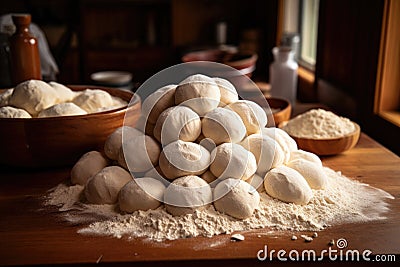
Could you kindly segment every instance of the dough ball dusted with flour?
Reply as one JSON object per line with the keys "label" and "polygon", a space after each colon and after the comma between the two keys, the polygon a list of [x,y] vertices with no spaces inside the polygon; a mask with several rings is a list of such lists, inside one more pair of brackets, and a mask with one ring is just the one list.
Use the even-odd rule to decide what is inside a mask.
{"label": "dough ball dusted with flour", "polygon": [[199,115],[202,116],[214,109],[219,105],[221,94],[218,86],[213,79],[207,76],[201,74],[197,74],[188,77],[181,82],[176,89],[175,94],[175,105],[183,105],[189,107],[193,110]]}
{"label": "dough ball dusted with flour", "polygon": [[38,114],[38,117],[49,117],[68,116],[84,115],[88,113],[73,103],[60,103],[43,110]]}
{"label": "dough ball dusted with flour", "polygon": [[0,107],[0,118],[31,118],[31,116],[28,112],[23,109],[16,108],[9,106],[3,106],[5,107]]}
{"label": "dough ball dusted with flour", "polygon": [[195,143],[178,140],[169,144],[163,148],[163,150],[160,155],[159,165],[164,175],[169,179],[174,179],[178,177],[190,175],[199,175],[205,172],[210,164],[210,153],[205,148],[200,145]]}
{"label": "dough ball dusted with flour", "polygon": [[55,91],[59,100],[60,103],[65,102],[69,102],[73,100],[77,93],[76,93],[69,88],[59,83],[52,81],[48,83]]}
{"label": "dough ball dusted with flour", "polygon": [[143,133],[136,129],[128,126],[118,127],[111,135],[109,135],[105,142],[104,147],[104,152],[107,157],[113,160],[118,160],[119,152],[121,148],[123,139],[125,140],[129,140],[137,136],[143,135]]}
{"label": "dough ball dusted with flour", "polygon": [[325,189],[327,185],[328,181],[327,175],[325,173],[322,167],[310,161],[303,159],[298,159],[291,161],[286,165],[289,167],[299,172],[305,179],[309,185],[312,189]]}
{"label": "dough ball dusted with flour", "polygon": [[244,139],[241,143],[242,146],[249,151],[254,154],[257,164],[257,172],[260,176],[264,177],[265,175],[270,169],[283,164],[285,156],[284,153],[278,143],[274,139],[267,137],[269,136],[264,136],[260,134],[252,134]]}
{"label": "dough ball dusted with flour", "polygon": [[238,144],[230,143],[223,143],[214,149],[211,154],[212,162],[210,166],[210,170],[212,174],[220,179],[232,178],[246,180],[253,176],[256,171],[257,167],[256,159],[253,154]]}
{"label": "dough ball dusted with flour", "polygon": [[227,80],[222,78],[216,77],[213,78],[216,84],[217,84],[220,91],[220,96],[221,94],[220,100],[219,107],[224,107],[222,106],[228,105],[234,102],[238,101],[238,94],[233,84],[231,83]]}
{"label": "dough ball dusted with flour", "polygon": [[86,198],[90,203],[97,204],[112,204],[116,203],[118,199],[118,195],[122,187],[130,181],[132,180],[132,176],[127,171],[122,168],[118,166],[111,166],[105,168],[89,179],[86,185],[84,193]]}
{"label": "dough ball dusted with flour", "polygon": [[313,196],[312,190],[305,179],[300,173],[293,169],[283,165],[281,165],[273,169],[267,173],[264,179],[264,186],[266,191],[271,197],[276,198],[280,200],[285,202],[292,203],[300,205],[305,205],[310,201]]}
{"label": "dough ball dusted with flour", "polygon": [[15,87],[13,92],[9,100],[9,104],[15,107],[19,108],[24,109],[28,112],[33,116],[35,116],[42,110],[52,106],[60,102],[55,90],[49,85],[45,82],[38,80],[29,80],[19,84]]}
{"label": "dough ball dusted with flour", "polygon": [[296,141],[292,138],[284,131],[278,128],[272,127],[268,128],[263,128],[261,132],[263,136],[264,135],[267,136],[273,139],[278,143],[285,155],[284,163],[286,163],[291,160],[290,159],[291,152],[295,151],[298,149]]}
{"label": "dough ball dusted with flour", "polygon": [[165,186],[159,181],[155,179],[148,177],[141,178],[137,178],[132,180],[123,186],[119,194],[118,201],[120,210],[126,212],[131,213],[138,210],[144,210],[155,209],[160,206],[164,196]]}
{"label": "dough ball dusted with flour", "polygon": [[251,216],[256,208],[258,207],[260,201],[260,197],[258,192],[249,184],[241,180],[233,179],[226,179],[217,184],[214,190],[213,196],[214,198],[214,207],[220,212],[231,216],[238,219],[245,219]]}
{"label": "dough ball dusted with flour", "polygon": [[210,112],[205,115],[202,121],[202,132],[205,137],[213,140],[216,145],[227,142],[236,143],[240,142],[244,138],[246,134],[246,128],[238,114],[231,110],[224,108],[216,108]]}
{"label": "dough ball dusted with flour", "polygon": [[93,113],[98,111],[102,109],[104,107],[109,107],[113,106],[114,102],[111,96],[108,92],[102,90],[96,89],[86,89],[78,94],[74,99],[73,102],[74,103],[84,110],[89,113]]}
{"label": "dough ball dusted with flour", "polygon": [[212,191],[210,186],[204,180],[197,176],[190,175],[188,176],[181,177],[175,180],[169,185],[165,191],[164,196],[164,201],[167,212],[175,216],[179,216],[193,213],[196,210],[201,210],[207,207],[212,201]]}
{"label": "dough ball dusted with flour", "polygon": [[301,150],[295,150],[297,151],[292,151],[291,153],[289,162],[292,161],[299,159],[303,159],[311,162],[321,167],[323,166],[321,160],[317,155],[307,151]]}
{"label": "dough ball dusted with flour", "polygon": [[153,133],[155,138],[162,144],[165,145],[177,140],[187,141],[191,142],[197,139],[201,132],[201,122],[200,118],[196,112],[189,108],[185,106],[175,106],[167,109],[163,112],[161,114],[157,120]]}
{"label": "dough ball dusted with flour", "polygon": [[133,172],[145,172],[156,166],[159,159],[160,154],[161,150],[159,144],[151,137],[147,135],[139,135],[126,140],[124,138],[120,151],[119,150],[118,162],[121,166]]}
{"label": "dough ball dusted with flour", "polygon": [[81,158],[76,162],[71,171],[71,180],[72,184],[76,184],[85,185],[90,178],[108,165],[108,161],[100,152],[94,151],[90,151],[81,156]]}
{"label": "dough ball dusted with flour", "polygon": [[149,123],[155,124],[159,115],[165,110],[170,107],[174,106],[175,102],[175,92],[177,85],[167,85],[161,88],[160,88],[150,95],[143,101],[142,106],[142,115],[146,118]]}
{"label": "dough ball dusted with flour", "polygon": [[253,187],[260,193],[263,192],[265,192],[265,189],[263,184],[264,180],[262,177],[257,174],[255,174],[249,179],[245,181],[250,184]]}
{"label": "dough ball dusted with flour", "polygon": [[247,100],[239,100],[224,107],[232,110],[238,114],[242,120],[245,126],[248,135],[261,132],[259,131],[266,126],[267,122],[267,117],[265,112],[259,105],[254,102]]}
{"label": "dough ball dusted with flour", "polygon": [[0,107],[4,107],[9,105],[9,100],[14,90],[14,88],[10,88],[12,89],[7,89],[2,93],[0,93]]}

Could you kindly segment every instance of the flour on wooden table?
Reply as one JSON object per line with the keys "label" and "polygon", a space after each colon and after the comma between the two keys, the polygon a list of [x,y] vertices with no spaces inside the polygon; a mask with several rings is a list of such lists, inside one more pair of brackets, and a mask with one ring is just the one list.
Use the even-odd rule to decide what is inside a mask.
{"label": "flour on wooden table", "polygon": [[325,167],[324,170],[329,178],[329,184],[325,190],[313,190],[314,198],[306,205],[289,204],[269,197],[265,192],[260,194],[261,201],[253,216],[244,220],[239,220],[220,213],[214,209],[212,205],[206,210],[197,211],[193,214],[175,217],[166,212],[163,206],[155,210],[143,211],[138,211],[131,214],[120,214],[115,205],[100,205],[86,204],[82,193],[83,187],[78,185],[72,186],[61,184],[54,188],[46,197],[45,206],[57,206],[64,219],[74,224],[82,224],[82,228],[78,232],[82,234],[109,236],[120,238],[124,236],[131,237],[143,237],[156,241],[171,240],[199,236],[210,237],[221,234],[229,234],[235,231],[240,231],[263,228],[282,230],[307,231],[319,231],[329,226],[347,223],[359,223],[376,220],[385,219],[384,214],[388,209],[387,199],[394,199],[391,195],[384,191],[350,179],[330,169]]}

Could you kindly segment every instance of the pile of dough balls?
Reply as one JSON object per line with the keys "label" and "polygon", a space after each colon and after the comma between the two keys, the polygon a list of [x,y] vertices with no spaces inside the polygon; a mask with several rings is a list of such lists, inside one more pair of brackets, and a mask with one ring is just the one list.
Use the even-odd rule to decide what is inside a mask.
{"label": "pile of dough balls", "polygon": [[0,96],[0,118],[20,118],[68,116],[81,115],[115,109],[127,106],[127,102],[117,97],[112,96],[107,92],[97,89],[87,89],[83,91],[73,91],[69,88],[61,84],[54,82],[47,83],[39,80],[29,80],[19,84],[14,88],[5,90]]}
{"label": "pile of dough balls", "polygon": [[84,154],[73,168],[71,174],[71,183],[85,185],[85,198],[92,204],[118,204],[120,211],[129,213],[139,210],[155,209],[164,205],[167,212],[175,216],[182,216],[213,207],[218,211],[238,219],[251,217],[262,199],[259,194],[265,194],[284,202],[305,205],[313,198],[313,190],[325,189],[328,181],[319,158],[310,152],[299,150],[295,141],[285,132],[278,128],[266,128],[267,116],[263,109],[254,102],[239,99],[236,89],[228,80],[197,74],[188,77],[177,85],[167,85],[155,91],[142,102],[142,115],[136,128],[125,126],[119,128],[109,136],[104,145],[104,154],[94,151]]}

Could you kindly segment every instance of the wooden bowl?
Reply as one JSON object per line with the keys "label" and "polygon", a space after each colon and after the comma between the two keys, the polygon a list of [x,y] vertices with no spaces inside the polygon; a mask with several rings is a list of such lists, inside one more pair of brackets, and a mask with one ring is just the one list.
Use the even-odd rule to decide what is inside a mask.
{"label": "wooden bowl", "polygon": [[[266,99],[272,111],[277,110],[276,112],[272,112],[272,117],[271,119],[271,114],[268,114],[268,127],[280,125],[279,124],[290,119],[291,115],[292,108],[290,103],[286,100],[280,98],[268,97]],[[273,117],[273,122],[272,120]],[[274,125],[273,123],[274,120]]]}
{"label": "wooden bowl", "polygon": [[5,165],[19,167],[47,167],[66,166],[74,164],[81,155],[91,150],[103,150],[104,142],[108,136],[117,128],[123,125],[125,120],[125,125],[129,125],[134,126],[140,115],[141,106],[140,97],[129,92],[116,89],[90,86],[68,86],[75,91],[79,91],[87,89],[100,89],[109,92],[111,95],[119,97],[129,102],[133,96],[134,98],[132,104],[127,107],[91,114],[75,116],[67,116],[43,118],[20,118],[16,119],[6,118],[0,118],[0,165]]}
{"label": "wooden bowl", "polygon": [[[294,136],[290,135],[297,143],[299,149],[305,150],[316,154],[322,156],[334,155],[342,153],[354,147],[357,143],[359,139],[360,133],[360,126],[353,122],[355,127],[355,131],[344,136],[339,138],[321,139],[317,139],[301,138]],[[285,124],[281,124],[280,127],[284,125]]]}

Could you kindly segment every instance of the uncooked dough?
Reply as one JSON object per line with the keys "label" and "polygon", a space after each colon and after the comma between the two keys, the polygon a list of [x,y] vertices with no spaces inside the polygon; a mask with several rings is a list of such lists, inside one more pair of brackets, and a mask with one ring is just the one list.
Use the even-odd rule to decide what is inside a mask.
{"label": "uncooked dough", "polygon": [[159,144],[151,137],[147,135],[139,135],[132,138],[126,140],[123,137],[123,142],[119,154],[118,159],[118,163],[123,167],[133,172],[145,172],[156,166],[159,159],[160,154],[161,150]]}
{"label": "uncooked dough", "polygon": [[258,207],[260,201],[260,197],[258,191],[249,184],[241,180],[233,179],[226,179],[217,184],[214,190],[214,207],[220,212],[231,216],[238,219],[245,219],[251,216],[256,208]]}
{"label": "uncooked dough", "polygon": [[132,176],[127,171],[122,168],[118,166],[109,166],[111,167],[106,167],[89,179],[84,190],[85,196],[89,203],[96,204],[112,204],[116,203],[118,199],[118,195],[122,187],[130,181],[132,180]]}
{"label": "uncooked dough", "polygon": [[277,142],[273,139],[267,136],[259,134],[252,134],[244,139],[240,144],[249,151],[254,154],[257,164],[257,174],[263,177],[270,169],[283,164],[285,158],[285,154]]}
{"label": "uncooked dough", "polygon": [[45,82],[38,80],[29,80],[19,84],[15,87],[13,92],[9,100],[10,105],[19,108],[24,109],[28,112],[33,116],[35,116],[42,110],[52,106],[58,103],[58,97],[55,90],[49,85]]}
{"label": "uncooked dough", "polygon": [[76,162],[71,171],[71,183],[74,184],[86,185],[88,179],[89,179],[108,165],[108,161],[100,152],[94,151],[90,151],[81,156],[81,158]]}
{"label": "uncooked dough", "polygon": [[246,128],[243,122],[237,113],[231,110],[224,108],[219,107],[206,114],[202,121],[202,132],[205,137],[210,138],[214,141],[216,145],[226,142],[237,143],[241,141],[245,137],[246,133]]}
{"label": "uncooked dough", "polygon": [[57,95],[58,99],[58,103],[71,102],[77,94],[69,88],[59,83],[52,81],[48,83],[55,91]]}
{"label": "uncooked dough", "polygon": [[231,83],[227,80],[222,78],[216,77],[213,78],[216,84],[217,84],[220,91],[220,96],[221,94],[220,100],[219,107],[224,107],[222,106],[228,105],[234,102],[238,101],[238,94],[233,84]]}
{"label": "uncooked dough", "polygon": [[213,79],[207,76],[201,74],[197,74],[188,77],[181,82],[176,89],[175,94],[175,105],[184,105],[194,110],[198,115],[203,116],[207,113],[218,107],[220,100],[220,91],[218,86]]}
{"label": "uncooked dough", "polygon": [[162,112],[158,118],[153,131],[154,136],[161,144],[165,145],[177,140],[179,140],[191,142],[197,139],[201,132],[201,122],[200,118],[196,112],[189,108],[185,106],[175,106],[169,108]]}
{"label": "uncooked dough", "polygon": [[118,127],[111,135],[109,135],[105,142],[104,147],[104,152],[107,157],[113,160],[118,160],[119,152],[121,148],[123,139],[128,140],[140,135],[143,135],[143,133],[136,129],[128,126]]}
{"label": "uncooked dough", "polygon": [[256,159],[254,155],[239,144],[231,143],[223,143],[214,149],[211,154],[212,162],[210,166],[210,170],[214,175],[220,179],[232,178],[246,180],[253,176],[256,171],[257,167]]}
{"label": "uncooked dough", "polygon": [[167,212],[175,216],[179,216],[193,213],[196,210],[201,210],[207,207],[212,201],[212,191],[210,186],[204,180],[197,176],[191,175],[190,176],[186,176],[176,179],[169,185],[165,191],[164,196],[164,201]]}
{"label": "uncooked dough", "polygon": [[204,180],[209,184],[212,188],[215,183],[212,183],[218,178],[209,170],[208,170],[202,174],[201,175],[200,177]]}
{"label": "uncooked dough", "polygon": [[256,188],[256,189],[259,193],[264,192],[265,192],[265,189],[263,184],[264,180],[262,177],[257,174],[255,174],[249,179],[245,181],[250,184],[252,187]]}
{"label": "uncooked dough", "polygon": [[280,200],[285,202],[292,203],[300,205],[305,205],[310,201],[313,196],[312,190],[305,179],[300,173],[293,169],[283,165],[281,165],[273,169],[267,173],[264,179],[264,186],[266,191],[271,197],[276,198]]}
{"label": "uncooked dough", "polygon": [[189,175],[199,175],[205,172],[209,166],[211,157],[209,152],[205,148],[200,145],[195,143],[178,140],[169,144],[163,148],[163,150],[160,155],[159,165],[164,175],[169,179],[174,179],[178,177]]}
{"label": "uncooked dough", "polygon": [[142,106],[142,114],[150,123],[155,124],[159,115],[165,110],[170,107],[174,106],[175,102],[175,92],[177,85],[171,84],[160,88],[156,91],[151,94],[143,101]]}
{"label": "uncooked dough", "polygon": [[259,105],[252,101],[246,100],[239,100],[224,107],[232,110],[238,114],[242,120],[246,128],[248,135],[261,132],[259,131],[266,126],[267,122],[267,117],[265,112]]}
{"label": "uncooked dough", "polygon": [[327,175],[325,173],[322,167],[310,161],[303,159],[298,159],[291,161],[286,165],[289,167],[299,172],[305,179],[309,185],[312,189],[325,189],[327,185],[328,181]]}
{"label": "uncooked dough", "polygon": [[262,134],[268,136],[273,139],[279,144],[283,151],[285,155],[284,163],[287,163],[290,159],[290,155],[292,151],[296,151],[298,149],[296,141],[292,138],[284,131],[281,129],[273,127],[269,127],[271,128],[263,128],[262,130]]}
{"label": "uncooked dough", "polygon": [[49,117],[68,116],[84,115],[88,113],[73,103],[60,103],[43,110],[38,114],[38,117]]}
{"label": "uncooked dough", "polygon": [[113,100],[111,96],[108,92],[102,90],[96,89],[86,89],[78,94],[73,100],[73,104],[74,103],[87,112],[90,113],[98,112],[101,108],[105,107],[109,107],[113,106]]}
{"label": "uncooked dough", "polygon": [[126,212],[131,213],[138,210],[144,210],[155,209],[161,205],[161,201],[163,201],[163,197],[165,189],[165,186],[159,181],[155,179],[148,177],[144,177],[142,178],[136,178],[130,181],[122,187],[119,193],[118,201],[120,210]]}
{"label": "uncooked dough", "polygon": [[295,150],[297,151],[292,151],[291,153],[289,162],[298,159],[304,159],[314,163],[321,167],[323,166],[321,161],[319,157],[317,155],[307,151],[301,150]]}
{"label": "uncooked dough", "polygon": [[2,93],[0,95],[0,107],[8,106],[9,104],[9,100],[13,92],[14,88],[10,88],[12,89],[7,89]]}
{"label": "uncooked dough", "polygon": [[31,116],[28,112],[23,109],[16,108],[9,106],[3,106],[5,107],[0,107],[0,118],[31,118]]}
{"label": "uncooked dough", "polygon": [[144,133],[147,135],[154,137],[153,131],[154,133],[155,124],[153,124],[146,120],[146,116],[145,118],[143,115],[141,115],[136,123],[135,128]]}

